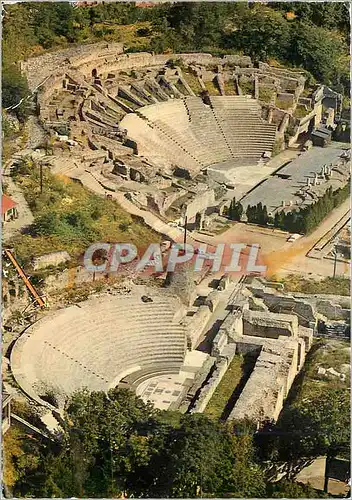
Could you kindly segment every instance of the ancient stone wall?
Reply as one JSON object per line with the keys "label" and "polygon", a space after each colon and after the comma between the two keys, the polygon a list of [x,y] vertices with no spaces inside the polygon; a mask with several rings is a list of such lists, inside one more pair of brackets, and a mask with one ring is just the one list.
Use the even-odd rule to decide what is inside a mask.
{"label": "ancient stone wall", "polygon": [[298,328],[298,321],[296,316],[285,314],[278,314],[274,313],[248,310],[250,311],[244,311],[243,316],[243,335],[256,336],[267,338],[277,338],[280,336],[297,336]]}
{"label": "ancient stone wall", "polygon": [[296,298],[296,299],[311,302],[314,306],[318,302],[322,300],[327,300],[339,305],[343,308],[347,309],[351,309],[351,301],[349,296],[339,295],[335,295],[331,296],[330,294],[318,294],[312,295],[299,292],[293,292],[290,294]]}
{"label": "ancient stone wall", "polygon": [[75,45],[65,49],[53,52],[49,52],[36,57],[33,57],[21,62],[21,70],[26,74],[29,86],[31,90],[38,86],[45,78],[60,70],[62,75],[66,69],[72,65],[78,66],[86,61],[96,58],[102,57],[106,51],[113,50],[117,54],[123,52],[123,47],[121,43],[111,44],[102,42],[97,44]]}
{"label": "ancient stone wall", "polygon": [[318,313],[322,314],[322,315],[331,320],[345,320],[347,321],[350,317],[350,309],[341,307],[339,304],[334,303],[334,299],[330,300],[318,300],[316,304],[317,309]]}
{"label": "ancient stone wall", "polygon": [[227,64],[225,63],[242,67],[250,67],[252,66],[252,62],[250,57],[249,56],[231,55],[225,55],[223,58],[224,63]]}
{"label": "ancient stone wall", "polygon": [[293,313],[297,314],[299,324],[308,327],[316,324],[316,320],[314,306],[305,299],[298,300],[291,296],[273,293],[258,287],[250,287],[250,289],[255,296],[261,298],[271,311],[283,313]]}
{"label": "ancient stone wall", "polygon": [[[267,418],[277,420],[283,405],[284,398],[286,397],[296,375],[298,366],[298,350],[299,344],[294,340],[288,340],[281,337],[276,341],[266,340],[263,345],[259,347],[260,351],[253,370],[229,417],[229,420],[248,418],[261,422]],[[254,354],[258,352],[258,346],[248,343],[247,348],[248,352]],[[236,343],[237,352],[245,350],[245,344],[240,345]]]}
{"label": "ancient stone wall", "polygon": [[196,402],[194,406],[191,410],[191,413],[203,413],[206,407],[227,370],[228,367],[231,361],[227,359],[223,358],[218,362],[214,371],[212,375],[204,386],[201,390]]}
{"label": "ancient stone wall", "polygon": [[212,348],[211,355],[217,358],[219,358],[224,347],[227,345],[228,341],[228,335],[224,329],[220,329],[216,336],[215,337],[212,343]]}
{"label": "ancient stone wall", "polygon": [[65,251],[61,251],[59,252],[55,252],[48,254],[43,255],[39,257],[35,257],[32,261],[32,265],[35,270],[42,269],[51,266],[57,266],[70,260],[70,255]]}
{"label": "ancient stone wall", "polygon": [[205,301],[205,305],[208,306],[211,312],[214,312],[215,309],[219,303],[221,296],[221,292],[216,290],[214,290],[207,296]]}
{"label": "ancient stone wall", "polygon": [[26,74],[30,89],[35,89],[44,79],[58,71],[63,74],[68,67],[79,71],[86,77],[92,78],[93,74],[97,76],[107,73],[113,74],[119,71],[135,69],[145,67],[162,66],[171,59],[180,60],[187,64],[192,64],[205,66],[209,65],[213,66],[227,64],[237,64],[241,66],[251,66],[251,59],[246,56],[224,56],[224,58],[214,57],[210,54],[204,53],[158,54],[144,52],[127,54],[123,52],[123,44],[100,42],[95,44],[77,45],[61,50],[40,55],[21,62],[21,70]]}
{"label": "ancient stone wall", "polygon": [[189,222],[190,222],[196,217],[197,213],[201,213],[205,211],[209,207],[213,206],[215,203],[215,194],[213,188],[203,192],[196,196],[187,206],[187,212],[186,212]]}
{"label": "ancient stone wall", "polygon": [[194,349],[198,342],[199,338],[211,316],[211,311],[207,305],[203,305],[198,308],[196,312],[192,317],[186,318],[184,323],[187,329],[187,335],[188,345],[190,349]]}

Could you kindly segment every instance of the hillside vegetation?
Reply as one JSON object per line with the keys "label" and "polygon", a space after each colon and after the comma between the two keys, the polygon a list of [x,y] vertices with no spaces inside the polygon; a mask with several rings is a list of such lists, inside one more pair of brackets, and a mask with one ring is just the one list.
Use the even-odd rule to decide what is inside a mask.
{"label": "hillside vegetation", "polygon": [[127,242],[146,245],[159,240],[159,236],[143,223],[138,221],[122,209],[116,201],[98,196],[90,191],[81,184],[66,177],[54,175],[47,169],[43,169],[43,189],[40,193],[40,172],[38,167],[31,159],[24,159],[19,167],[14,173],[14,179],[20,185],[26,199],[34,215],[34,223],[28,228],[25,234],[14,237],[11,243],[23,264],[27,264],[32,257],[54,251],[67,250],[72,257],[77,257],[85,251],[91,243],[102,242]]}
{"label": "hillside vegetation", "polygon": [[[54,443],[40,441],[33,437],[28,439],[24,433],[12,426],[6,435],[4,444],[6,460],[4,478],[8,496],[44,498],[52,497],[71,498],[188,498],[205,497],[267,498],[271,496],[273,486],[266,481],[263,467],[259,465],[253,440],[254,426],[247,422],[227,425],[212,420],[201,414],[188,414],[175,416],[174,412],[156,410],[128,390],[112,389],[109,393],[81,391],[73,395],[66,407],[63,430]],[[304,487],[291,481],[275,483],[275,498],[290,497],[290,492],[295,491],[295,497],[316,498],[322,496],[310,487]]]}
{"label": "hillside vegetation", "polygon": [[[6,108],[16,103],[27,91],[26,84],[16,64],[19,60],[74,43],[79,44],[103,40],[124,42],[127,51],[149,50],[159,53],[204,51],[215,54],[240,53],[250,55],[253,59],[303,68],[309,72],[311,80],[317,79],[349,97],[349,15],[347,3],[340,2],[336,3],[272,3],[268,4],[235,2],[159,4],[152,8],[141,8],[132,3],[112,3],[90,6],[74,7],[68,3],[31,2],[5,6],[3,21],[3,104]],[[21,115],[24,111],[20,108],[16,111]]]}

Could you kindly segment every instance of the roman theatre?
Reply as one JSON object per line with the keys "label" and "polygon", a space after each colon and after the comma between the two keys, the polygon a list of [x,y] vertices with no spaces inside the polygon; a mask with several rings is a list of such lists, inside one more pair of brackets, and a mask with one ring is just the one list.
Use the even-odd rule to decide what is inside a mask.
{"label": "roman theatre", "polygon": [[321,122],[324,94],[319,86],[315,89],[305,88],[306,79],[302,71],[275,67],[261,62],[255,66],[249,57],[232,55],[217,57],[205,53],[175,54],[125,53],[122,44],[100,43],[31,58],[20,65],[36,98],[40,125],[46,132],[48,155],[40,160],[54,172],[72,177],[94,190],[117,193],[138,207],[154,211],[162,220],[178,222],[183,215],[187,215],[190,229],[203,229],[224,209],[235,195],[237,200],[272,172],[272,167],[266,166],[272,156],[285,148],[303,140],[312,129]]}
{"label": "roman theatre", "polygon": [[[101,195],[110,193],[124,208],[134,206],[152,212],[164,225],[177,223],[186,214],[190,229],[203,229],[235,196],[238,200],[271,173],[267,165],[275,151],[307,139],[305,135],[321,122],[324,94],[321,89],[306,89],[304,72],[252,63],[250,57],[233,55],[218,57],[207,54],[172,54],[126,53],[121,44],[100,44],[77,47],[29,59],[21,65],[36,100],[39,127],[45,132],[45,146],[37,145],[38,161],[55,173],[71,177]],[[71,306],[46,312],[23,332],[12,348],[10,363],[13,376],[21,388],[29,397],[52,410],[63,406],[66,396],[81,388],[105,391],[114,387],[128,387],[159,408],[202,412],[236,355],[250,356],[251,372],[229,418],[276,419],[296,375],[302,367],[316,328],[319,305],[311,305],[306,298],[281,295],[260,282],[255,287],[223,277],[215,289],[204,291],[192,289],[188,298],[182,286],[170,290],[133,284],[130,293],[105,293]],[[339,316],[324,309],[318,317],[340,322],[346,313],[344,304],[338,306]]]}

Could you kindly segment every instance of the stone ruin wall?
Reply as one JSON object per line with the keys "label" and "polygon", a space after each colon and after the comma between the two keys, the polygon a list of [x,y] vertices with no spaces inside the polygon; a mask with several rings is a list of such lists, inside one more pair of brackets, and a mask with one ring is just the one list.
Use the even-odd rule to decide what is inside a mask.
{"label": "stone ruin wall", "polygon": [[225,319],[213,341],[211,355],[217,359],[217,366],[212,375],[199,394],[192,411],[201,412],[205,410],[206,406],[225,373],[235,353],[254,356],[257,358],[254,368],[228,419],[237,418],[243,418],[247,415],[259,422],[266,416],[276,420],[281,412],[285,399],[297,374],[303,366],[306,354],[309,350],[313,334],[312,329],[300,326],[295,315],[266,312],[259,313],[248,309],[248,305],[244,304],[243,311],[239,310]]}
{"label": "stone ruin wall", "polygon": [[297,337],[298,331],[298,321],[296,316],[287,314],[279,314],[268,312],[245,310],[243,316],[243,335],[256,337],[257,336],[267,338],[274,338],[276,339],[281,336],[292,337],[290,336]]}
{"label": "stone ruin wall", "polygon": [[102,57],[107,50],[109,54],[113,50],[118,54],[123,52],[123,45],[120,43],[109,44],[102,42],[96,44],[78,45],[54,52],[49,52],[36,57],[32,57],[27,60],[20,63],[21,69],[27,76],[29,88],[33,90],[46,78],[56,72],[60,69],[61,74],[69,67],[73,64],[77,65],[80,61],[84,62],[98,57]]}
{"label": "stone ruin wall", "polygon": [[299,300],[292,296],[276,294],[262,288],[250,287],[251,292],[257,297],[261,298],[270,309],[279,308],[281,313],[285,313],[285,311],[297,314],[299,324],[308,327],[314,327],[316,320],[314,307],[311,303],[304,299]]}
{"label": "stone ruin wall", "polygon": [[317,313],[322,315],[331,320],[342,320],[347,321],[350,316],[350,306],[349,299],[344,296],[336,296],[332,297],[328,295],[320,295],[318,294],[314,296],[301,293],[292,293],[290,296],[270,293],[270,292],[261,288],[253,287],[249,288],[255,296],[261,298],[270,309],[280,307],[280,312],[290,311],[297,314],[299,324],[304,327],[315,328],[317,317]]}
{"label": "stone ruin wall", "polygon": [[187,216],[190,223],[194,219],[198,213],[203,213],[208,207],[214,206],[215,202],[215,194],[213,189],[209,189],[204,191],[196,196],[187,206]]}
{"label": "stone ruin wall", "polygon": [[58,265],[62,264],[71,260],[71,258],[67,251],[60,251],[58,252],[54,252],[37,257],[33,258],[32,262],[33,268],[36,270],[45,268],[51,266],[57,267]]}
{"label": "stone ruin wall", "polygon": [[186,318],[185,324],[187,331],[187,336],[188,344],[190,349],[194,349],[198,342],[198,340],[211,316],[210,308],[206,305],[201,305],[197,310],[195,314],[189,318]]}
{"label": "stone ruin wall", "polygon": [[231,359],[222,358],[220,362],[217,364],[215,369],[211,376],[203,387],[193,407],[190,411],[190,413],[202,413],[205,411],[206,407],[226,372],[231,361]]}
{"label": "stone ruin wall", "polygon": [[253,418],[259,422],[266,417],[277,420],[282,409],[285,397],[287,396],[298,370],[298,358],[300,345],[295,342],[288,342],[279,338],[277,344],[272,341],[263,339],[264,341],[252,372],[229,417],[229,420],[246,418],[244,417]]}
{"label": "stone ruin wall", "polygon": [[[96,70],[98,76],[111,73],[149,67],[162,67],[171,59],[177,60],[181,59],[185,64],[190,65],[206,74],[208,68],[218,71],[229,66],[234,66],[233,77],[249,78],[258,83],[258,77],[273,81],[272,85],[294,90],[294,94],[287,94],[287,98],[292,100],[298,98],[304,86],[305,78],[303,74],[280,68],[273,68],[266,64],[260,62],[259,69],[253,67],[251,60],[248,56],[225,56],[221,58],[205,53],[157,54],[145,52],[135,53],[123,53],[123,45],[119,43],[101,43],[77,46],[32,58],[21,63],[22,70],[26,73],[30,88],[33,89],[44,81],[44,84],[38,97],[38,101],[43,119],[49,116],[46,104],[54,90],[63,89],[62,78],[67,70],[77,71],[87,80],[91,79],[93,70]],[[288,114],[278,112],[272,113],[273,123],[280,126],[278,134],[281,137],[289,124]],[[290,139],[290,146],[294,143],[299,135],[308,127],[309,119],[305,116],[296,128],[295,136]],[[311,112],[312,116],[316,115],[316,123],[321,122],[321,112],[318,107]],[[256,89],[258,95],[258,85],[254,85]],[[261,70],[267,74],[260,74]],[[211,72],[211,79],[215,76]],[[45,83],[45,77],[49,79]]]}
{"label": "stone ruin wall", "polygon": [[213,56],[208,53],[155,54],[147,52],[131,53],[124,53],[123,43],[112,43],[100,42],[95,44],[78,45],[61,50],[46,53],[21,62],[21,69],[27,76],[29,87],[32,91],[48,77],[54,74],[62,74],[69,68],[78,70],[86,77],[91,77],[94,68],[101,74],[141,68],[163,66],[171,59],[180,59],[186,64],[190,64],[206,66],[212,66],[228,64],[236,64],[240,66],[252,66],[251,59],[247,56],[233,56],[229,55],[222,58]]}

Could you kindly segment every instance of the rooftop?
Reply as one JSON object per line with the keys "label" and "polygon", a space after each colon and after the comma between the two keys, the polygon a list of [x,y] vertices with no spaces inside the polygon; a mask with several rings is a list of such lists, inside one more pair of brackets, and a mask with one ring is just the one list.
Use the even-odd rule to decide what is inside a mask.
{"label": "rooftop", "polygon": [[2,196],[2,214],[8,213],[7,212],[7,211],[13,208],[17,205],[17,203],[11,199],[8,195],[4,194]]}

